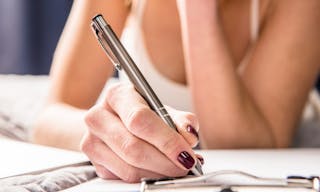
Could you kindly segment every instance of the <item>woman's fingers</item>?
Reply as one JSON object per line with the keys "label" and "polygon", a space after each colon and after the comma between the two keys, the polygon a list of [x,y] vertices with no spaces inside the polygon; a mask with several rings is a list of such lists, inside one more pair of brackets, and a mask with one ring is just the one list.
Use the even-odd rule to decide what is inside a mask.
{"label": "woman's fingers", "polygon": [[186,140],[174,130],[168,127],[161,118],[159,118],[155,112],[151,110],[143,99],[135,90],[133,86],[115,85],[108,91],[106,103],[117,113],[129,132],[141,139],[146,141],[154,146],[168,157],[173,162],[182,169],[187,170],[191,169],[196,162],[194,153]]}
{"label": "woman's fingers", "polygon": [[196,154],[197,159],[200,161],[200,162],[202,166],[205,162],[204,163],[204,159],[200,154]]}
{"label": "woman's fingers", "polygon": [[172,177],[185,175],[186,171],[182,169],[177,166],[171,161],[162,153],[153,146],[139,138],[131,134],[124,126],[120,119],[114,114],[102,107],[97,106],[90,109],[86,117],[86,121],[92,134],[97,136],[107,145],[111,148],[114,153],[127,163],[135,167],[142,169],[148,170],[155,173]]}
{"label": "woman's fingers", "polygon": [[166,108],[168,112],[172,117],[178,129],[179,133],[183,136],[185,140],[187,140],[191,147],[195,147],[198,143],[199,141],[199,137],[198,133],[199,129],[199,124],[197,120],[197,119],[193,113],[181,111],[176,110],[168,106],[166,106]]}
{"label": "woman's fingers", "polygon": [[101,178],[104,179],[114,180],[118,180],[120,179],[119,177],[115,175],[103,166],[99,164],[95,163],[92,160],[91,162],[95,168],[96,170],[97,175]]}
{"label": "woman's fingers", "polygon": [[92,134],[88,133],[88,134],[84,136],[81,146],[81,148],[87,155],[95,167],[99,176],[103,177],[101,178],[114,179],[119,178],[127,182],[132,183],[139,182],[143,177],[154,178],[159,178],[164,176],[153,172],[137,168],[133,166],[128,164],[118,156],[104,143],[98,138]]}

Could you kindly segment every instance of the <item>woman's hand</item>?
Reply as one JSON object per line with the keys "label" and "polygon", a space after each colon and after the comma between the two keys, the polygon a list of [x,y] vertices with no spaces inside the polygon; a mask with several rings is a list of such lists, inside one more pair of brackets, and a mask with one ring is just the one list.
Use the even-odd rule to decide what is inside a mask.
{"label": "woman's hand", "polygon": [[194,115],[190,113],[178,111],[168,107],[169,114],[171,114],[178,128],[179,133],[167,126],[163,120],[153,111],[149,107],[143,98],[137,93],[132,85],[118,84],[108,88],[104,104],[94,106],[87,114],[85,120],[88,126],[88,130],[82,141],[81,148],[91,161],[96,168],[97,174],[101,177],[107,179],[115,179],[119,178],[127,182],[138,182],[142,177],[156,178],[166,176],[174,177],[186,175],[196,162],[196,158],[202,159],[202,157],[194,154],[191,147],[198,143],[198,123]]}

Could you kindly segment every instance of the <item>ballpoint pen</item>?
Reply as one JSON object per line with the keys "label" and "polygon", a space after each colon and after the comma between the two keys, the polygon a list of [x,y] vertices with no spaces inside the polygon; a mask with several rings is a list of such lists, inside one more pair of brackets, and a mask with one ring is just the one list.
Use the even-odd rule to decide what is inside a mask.
{"label": "ballpoint pen", "polygon": [[[127,75],[129,79],[133,84],[138,92],[146,101],[149,105],[151,109],[155,111],[164,121],[165,123],[176,131],[178,131],[176,126],[165,108],[160,101],[132,59],[124,47],[121,43],[109,24],[104,20],[103,16],[99,14],[92,19],[91,27],[100,44],[118,71],[119,70],[124,70]],[[196,176],[203,175],[201,164],[197,159],[195,165],[191,168],[191,172]]]}

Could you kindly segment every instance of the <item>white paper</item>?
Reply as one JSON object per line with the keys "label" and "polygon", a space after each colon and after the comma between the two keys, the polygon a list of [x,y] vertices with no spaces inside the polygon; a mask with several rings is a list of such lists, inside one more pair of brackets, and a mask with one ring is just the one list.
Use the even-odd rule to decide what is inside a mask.
{"label": "white paper", "polygon": [[[283,149],[281,150],[221,150],[199,151],[196,152],[204,156],[205,162],[203,169],[205,173],[222,170],[237,170],[246,172],[261,177],[266,177],[285,178],[290,175],[299,175],[304,176],[319,175],[320,171],[320,167],[318,164],[320,161],[320,149]],[[97,179],[77,186],[64,191],[67,192],[112,192],[134,192],[139,191],[140,184],[129,184],[119,181]],[[260,190],[247,188],[246,190],[240,190],[243,191],[258,191]],[[291,189],[287,191],[307,191],[305,190]],[[270,189],[261,191],[274,191]]]}
{"label": "white paper", "polygon": [[80,162],[86,161],[87,159],[83,154],[76,152],[58,149],[56,148],[48,147],[10,140],[1,138],[0,141],[0,178],[11,176],[18,175],[25,173],[48,169],[53,167],[57,167]]}
{"label": "white paper", "polygon": [[63,191],[64,192],[111,192],[139,192],[140,186],[140,184],[132,184],[126,183],[122,181],[118,180],[104,180],[98,178],[93,180],[68,189]]}

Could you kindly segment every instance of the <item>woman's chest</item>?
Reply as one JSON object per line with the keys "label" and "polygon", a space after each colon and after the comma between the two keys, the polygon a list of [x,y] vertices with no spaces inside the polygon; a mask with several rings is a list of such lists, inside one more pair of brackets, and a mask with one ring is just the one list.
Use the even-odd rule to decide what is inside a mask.
{"label": "woman's chest", "polygon": [[[185,65],[182,42],[179,16],[175,0],[168,0],[165,4],[163,0],[154,0],[152,1],[146,1],[142,23],[142,28],[146,50],[149,56],[151,63],[157,71],[165,77],[171,80],[182,84],[186,84]],[[251,35],[250,30],[251,22],[251,0],[241,0],[237,1],[221,1],[220,3],[219,10],[213,10],[219,12],[221,26],[211,26],[214,27],[220,27],[225,35],[225,41],[229,49],[234,60],[239,64],[245,55],[250,45]]]}

